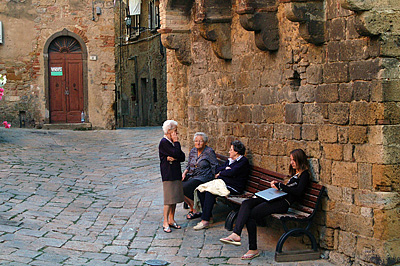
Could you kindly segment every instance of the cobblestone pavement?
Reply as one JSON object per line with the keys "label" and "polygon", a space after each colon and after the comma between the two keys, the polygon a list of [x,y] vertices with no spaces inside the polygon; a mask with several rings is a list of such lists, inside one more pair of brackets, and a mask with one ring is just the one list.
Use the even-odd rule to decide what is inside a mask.
{"label": "cobblestone pavement", "polygon": [[273,233],[275,230],[260,228],[259,240],[262,253],[260,257],[249,262],[238,259],[246,250],[246,236],[241,247],[222,245],[217,239],[227,235],[223,223],[228,208],[219,202],[216,207],[213,227],[204,231],[195,231],[191,228],[199,221],[189,221],[184,218],[186,212],[180,203],[177,208],[176,221],[182,225],[183,230],[175,230],[170,234],[163,233],[161,224],[162,212],[162,194],[157,146],[162,134],[161,127],[153,127],[107,131],[87,131],[19,129],[0,129],[0,265],[144,265],[147,260],[156,259],[166,261],[173,265],[332,265],[325,260],[306,262],[279,264],[274,262],[273,256],[274,246],[281,232]]}

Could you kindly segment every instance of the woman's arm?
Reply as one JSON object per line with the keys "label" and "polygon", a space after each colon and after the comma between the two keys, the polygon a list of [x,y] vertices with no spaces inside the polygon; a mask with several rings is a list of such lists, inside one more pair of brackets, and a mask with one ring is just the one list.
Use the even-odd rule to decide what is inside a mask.
{"label": "woman's arm", "polygon": [[304,170],[300,175],[298,179],[286,185],[282,183],[278,183],[277,187],[281,190],[288,193],[292,194],[296,196],[302,196],[309,181],[309,174],[308,170]]}
{"label": "woman's arm", "polygon": [[240,175],[245,171],[248,171],[249,167],[249,163],[246,157],[242,157],[240,160],[233,163],[228,167],[225,167],[225,169],[221,170],[219,173],[221,177],[227,177],[232,178],[236,177]]}

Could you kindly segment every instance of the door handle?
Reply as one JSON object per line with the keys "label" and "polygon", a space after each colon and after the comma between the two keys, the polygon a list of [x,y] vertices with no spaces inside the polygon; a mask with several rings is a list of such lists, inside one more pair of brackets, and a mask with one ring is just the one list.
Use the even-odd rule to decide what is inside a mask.
{"label": "door handle", "polygon": [[65,90],[65,95],[69,95],[70,94],[68,88]]}

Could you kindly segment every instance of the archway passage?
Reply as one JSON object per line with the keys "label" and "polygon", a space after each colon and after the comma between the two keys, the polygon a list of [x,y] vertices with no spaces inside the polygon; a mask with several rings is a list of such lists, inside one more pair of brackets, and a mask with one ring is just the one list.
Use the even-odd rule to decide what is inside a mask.
{"label": "archway passage", "polygon": [[62,36],[53,40],[49,47],[49,91],[50,123],[77,123],[81,122],[81,114],[84,109],[83,75],[82,48],[77,40],[68,36]]}

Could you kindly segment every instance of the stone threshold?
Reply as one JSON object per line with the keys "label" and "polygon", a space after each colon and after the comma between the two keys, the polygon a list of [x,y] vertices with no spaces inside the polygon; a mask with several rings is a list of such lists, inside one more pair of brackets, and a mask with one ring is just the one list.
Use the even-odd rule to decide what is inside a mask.
{"label": "stone threshold", "polygon": [[90,123],[56,123],[54,124],[43,124],[43,125],[42,129],[46,129],[48,130],[55,129],[59,129],[78,130],[88,130],[92,129],[92,124]]}

